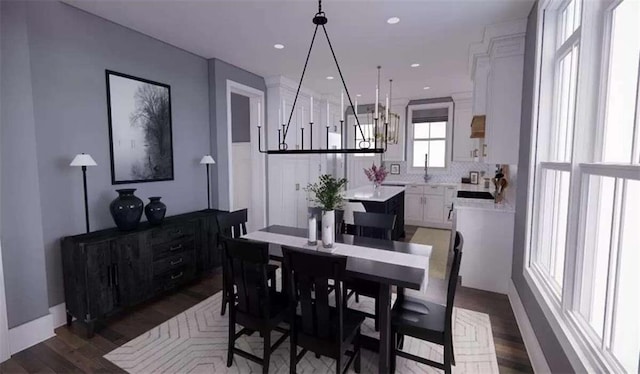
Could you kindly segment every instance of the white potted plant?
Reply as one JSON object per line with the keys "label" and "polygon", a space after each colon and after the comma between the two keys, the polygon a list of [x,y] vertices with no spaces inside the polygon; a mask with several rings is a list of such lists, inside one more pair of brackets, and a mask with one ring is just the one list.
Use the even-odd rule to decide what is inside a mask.
{"label": "white potted plant", "polygon": [[341,207],[343,203],[343,191],[347,182],[346,178],[335,179],[332,175],[324,174],[319,177],[319,181],[308,185],[305,190],[312,194],[311,199],[318,206],[322,208],[322,239],[324,248],[331,248],[334,242],[335,226],[335,209]]}

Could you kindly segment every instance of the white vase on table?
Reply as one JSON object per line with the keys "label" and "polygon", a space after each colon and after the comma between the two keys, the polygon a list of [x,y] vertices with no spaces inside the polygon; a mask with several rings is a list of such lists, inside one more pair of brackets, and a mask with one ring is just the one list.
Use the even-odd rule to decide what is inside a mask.
{"label": "white vase on table", "polygon": [[334,243],[335,223],[335,209],[330,211],[322,211],[322,240],[324,248],[332,248]]}

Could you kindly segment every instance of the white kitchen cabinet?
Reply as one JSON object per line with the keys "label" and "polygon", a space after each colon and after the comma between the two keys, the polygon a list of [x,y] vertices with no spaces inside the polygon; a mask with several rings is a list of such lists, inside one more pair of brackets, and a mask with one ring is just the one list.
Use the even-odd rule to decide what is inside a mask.
{"label": "white kitchen cabinet", "polygon": [[453,149],[453,161],[473,161],[473,151],[477,148],[476,143],[471,137],[471,121],[473,117],[471,95],[453,95],[455,105],[454,116]]}
{"label": "white kitchen cabinet", "polygon": [[423,214],[424,210],[423,205],[423,196],[415,194],[409,194],[405,193],[405,221],[419,222],[423,222]]}
{"label": "white kitchen cabinet", "polygon": [[407,185],[405,191],[405,223],[412,225],[440,228],[451,228],[451,223],[448,219],[448,214],[452,198],[457,190],[456,186],[439,184]]}
{"label": "white kitchen cabinet", "polygon": [[439,224],[444,223],[444,195],[425,195],[424,221]]}

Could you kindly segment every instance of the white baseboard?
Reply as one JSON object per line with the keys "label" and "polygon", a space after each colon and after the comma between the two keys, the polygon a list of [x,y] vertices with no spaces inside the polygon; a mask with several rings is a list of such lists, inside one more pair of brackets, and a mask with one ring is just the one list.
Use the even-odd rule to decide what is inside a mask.
{"label": "white baseboard", "polygon": [[509,281],[508,297],[518,325],[533,369],[535,373],[549,373],[551,372],[543,352],[534,332],[534,330],[527,315],[524,307],[519,297],[518,293],[512,280]]}
{"label": "white baseboard", "polygon": [[52,325],[53,329],[55,329],[66,324],[66,305],[64,302],[49,308],[49,311],[52,317]]}
{"label": "white baseboard", "polygon": [[9,329],[9,346],[11,355],[19,352],[54,336],[51,313],[44,316],[13,328]]}

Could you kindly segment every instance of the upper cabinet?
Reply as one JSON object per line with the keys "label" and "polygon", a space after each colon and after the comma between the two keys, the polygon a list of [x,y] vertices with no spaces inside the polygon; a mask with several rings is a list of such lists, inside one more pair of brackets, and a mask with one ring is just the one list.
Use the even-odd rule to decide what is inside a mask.
{"label": "upper cabinet", "polygon": [[484,141],[480,143],[478,155],[484,162],[498,164],[517,164],[518,160],[522,86],[524,59],[524,41],[526,29],[526,19],[522,19],[489,26],[485,30],[483,42],[471,44],[469,59],[471,76],[474,83],[473,98],[473,122],[476,127],[471,130],[474,138],[481,138],[482,130],[484,124]]}
{"label": "upper cabinet", "polygon": [[453,150],[453,161],[474,161],[474,153],[477,153],[477,141],[471,137],[471,126],[473,110],[472,96],[471,92],[452,94],[454,102],[454,113]]}

